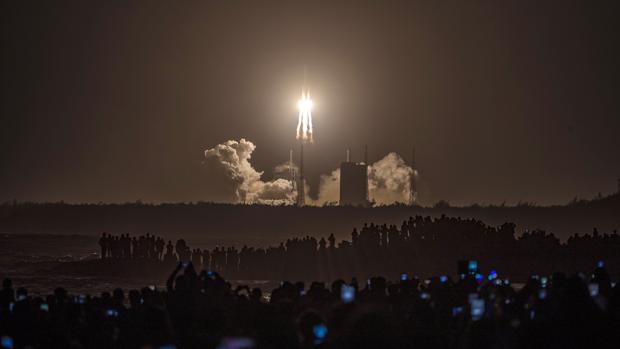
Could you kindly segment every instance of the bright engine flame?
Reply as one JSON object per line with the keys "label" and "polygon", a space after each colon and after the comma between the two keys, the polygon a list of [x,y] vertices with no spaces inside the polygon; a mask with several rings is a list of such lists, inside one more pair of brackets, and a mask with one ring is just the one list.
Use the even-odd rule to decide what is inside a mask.
{"label": "bright engine flame", "polygon": [[305,141],[313,142],[313,134],[312,117],[311,113],[313,105],[309,92],[304,93],[302,90],[301,98],[298,102],[297,107],[298,105],[299,114],[296,138]]}

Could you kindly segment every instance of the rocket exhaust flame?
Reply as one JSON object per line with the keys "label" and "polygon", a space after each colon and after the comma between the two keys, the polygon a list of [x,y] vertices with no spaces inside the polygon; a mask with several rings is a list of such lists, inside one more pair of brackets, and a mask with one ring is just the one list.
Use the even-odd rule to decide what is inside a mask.
{"label": "rocket exhaust flame", "polygon": [[310,97],[309,91],[304,92],[302,89],[301,97],[297,104],[299,113],[298,123],[296,133],[296,139],[300,140],[305,141],[313,142],[313,132],[312,117],[311,110],[312,112],[313,103]]}

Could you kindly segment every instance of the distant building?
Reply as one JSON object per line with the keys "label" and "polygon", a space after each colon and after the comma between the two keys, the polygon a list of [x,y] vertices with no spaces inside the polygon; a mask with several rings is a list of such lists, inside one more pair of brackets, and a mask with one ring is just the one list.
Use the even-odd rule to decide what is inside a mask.
{"label": "distant building", "polygon": [[339,202],[340,206],[368,206],[368,186],[367,167],[365,163],[346,162],[342,162],[340,168],[340,198]]}

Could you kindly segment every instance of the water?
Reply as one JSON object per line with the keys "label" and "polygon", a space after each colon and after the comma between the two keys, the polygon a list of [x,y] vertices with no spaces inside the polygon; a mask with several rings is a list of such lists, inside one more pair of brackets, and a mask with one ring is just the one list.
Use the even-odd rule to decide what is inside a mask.
{"label": "water", "polygon": [[[52,293],[56,287],[63,287],[73,294],[87,294],[96,295],[102,292],[112,292],[116,287],[124,290],[137,289],[151,285],[164,290],[166,281],[172,269],[164,268],[160,271],[154,271],[147,265],[143,267],[132,262],[133,272],[126,276],[103,275],[89,268],[93,260],[99,259],[98,236],[74,235],[20,234],[0,234],[0,278],[11,278],[15,287],[24,287],[33,295],[46,295]],[[265,294],[278,286],[280,281],[252,280],[237,280],[232,282],[234,286],[240,284],[261,288]],[[190,246],[201,246],[201,248],[212,248],[211,244],[205,241],[198,242],[188,241]],[[518,289],[524,285],[512,283],[512,287]],[[145,273],[141,272],[141,268],[145,268]],[[120,269],[123,262],[119,261]],[[83,262],[78,264],[69,262]]]}

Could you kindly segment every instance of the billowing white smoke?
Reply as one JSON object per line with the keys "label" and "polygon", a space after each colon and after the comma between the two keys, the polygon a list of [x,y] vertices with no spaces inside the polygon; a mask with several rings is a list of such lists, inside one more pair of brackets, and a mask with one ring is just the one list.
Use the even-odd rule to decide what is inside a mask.
{"label": "billowing white smoke", "polygon": [[368,171],[369,185],[369,198],[377,204],[386,205],[399,202],[404,203],[408,202],[410,198],[410,194],[411,176],[414,175],[414,170],[406,164],[404,160],[397,154],[392,152],[370,166]]}
{"label": "billowing white smoke", "polygon": [[[256,147],[252,142],[242,139],[238,141],[230,140],[205,151],[205,167],[207,171],[209,185],[211,189],[209,195],[212,200],[221,202],[271,204],[295,204],[297,195],[292,179],[296,174],[298,170],[297,165],[287,162],[277,166],[274,171],[276,180],[268,181],[261,180],[262,172],[256,171],[249,162],[252,153]],[[414,172],[397,153],[390,153],[383,158],[368,167],[369,193],[369,199],[378,205],[387,205],[400,202],[405,203],[409,201],[409,190],[412,176]],[[312,200],[308,194],[309,189],[306,182],[306,192],[307,204],[319,206],[337,204],[339,200],[340,170],[336,169],[330,174],[321,176],[317,200]]]}
{"label": "billowing white smoke", "polygon": [[[378,205],[387,205],[397,203],[407,203],[409,200],[409,193],[411,181],[411,177],[414,173],[413,169],[407,165],[403,159],[396,153],[389,153],[388,155],[368,167],[368,179],[369,199]],[[340,170],[336,169],[329,175],[322,175],[320,181],[319,195],[317,200],[313,203],[317,205],[335,204],[339,201]]]}
{"label": "billowing white smoke", "polygon": [[256,147],[252,142],[242,139],[240,141],[230,140],[205,151],[205,165],[209,175],[210,185],[221,194],[215,199],[219,201],[267,204],[291,204],[295,202],[296,194],[291,181],[283,178],[265,182],[260,179],[263,173],[255,170],[249,162],[252,153]]}
{"label": "billowing white smoke", "polygon": [[274,169],[274,177],[287,179],[291,182],[297,174],[298,172],[298,168],[296,164],[289,161],[288,161],[276,166]]}

